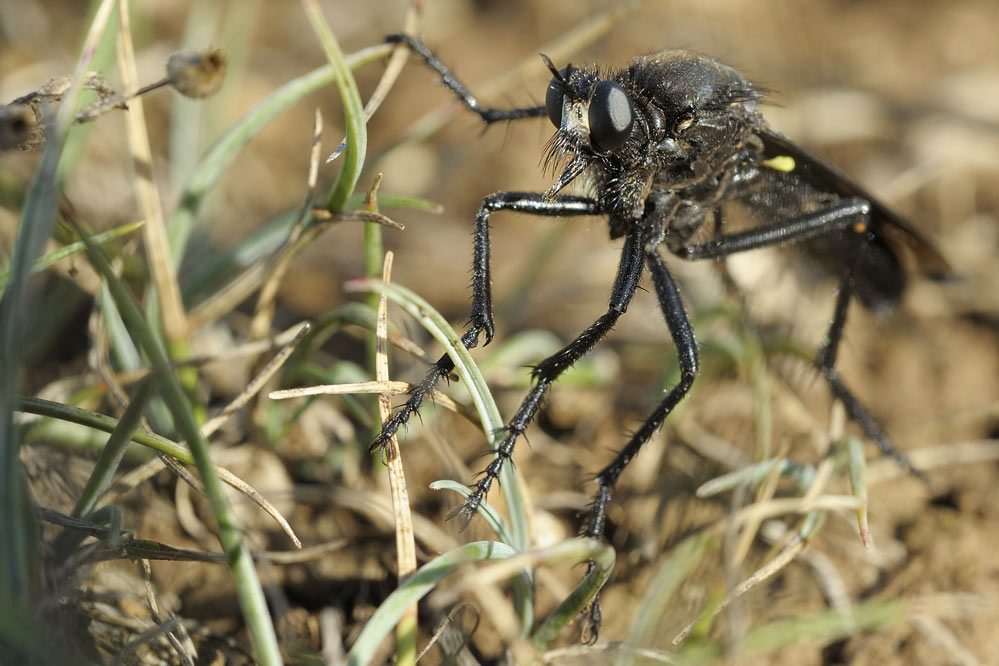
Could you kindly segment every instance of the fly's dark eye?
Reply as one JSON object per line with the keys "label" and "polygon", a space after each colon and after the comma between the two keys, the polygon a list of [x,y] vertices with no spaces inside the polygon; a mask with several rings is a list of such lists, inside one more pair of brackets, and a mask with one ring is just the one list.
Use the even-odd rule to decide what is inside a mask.
{"label": "fly's dark eye", "polygon": [[633,124],[633,114],[630,99],[622,86],[612,81],[604,80],[597,84],[589,106],[588,116],[591,145],[599,151],[608,152],[620,147],[629,137]]}
{"label": "fly's dark eye", "polygon": [[[553,77],[550,82],[546,92],[545,106],[550,119],[556,128],[561,126],[562,113],[564,94],[562,82],[558,77]],[[566,72],[566,68],[563,68],[558,75],[564,79]]]}

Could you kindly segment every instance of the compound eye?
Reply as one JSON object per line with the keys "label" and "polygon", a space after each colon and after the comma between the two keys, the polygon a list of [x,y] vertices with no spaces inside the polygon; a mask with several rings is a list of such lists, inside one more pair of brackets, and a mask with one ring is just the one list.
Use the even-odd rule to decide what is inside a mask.
{"label": "compound eye", "polygon": [[561,124],[564,95],[564,90],[562,82],[567,70],[564,68],[559,71],[559,77],[553,77],[550,82],[547,89],[546,94],[545,104],[548,116],[555,127],[559,128]]}
{"label": "compound eye", "polygon": [[588,109],[589,132],[591,145],[600,152],[609,152],[621,146],[630,135],[633,124],[633,113],[630,99],[622,86],[612,81],[604,80],[597,84]]}

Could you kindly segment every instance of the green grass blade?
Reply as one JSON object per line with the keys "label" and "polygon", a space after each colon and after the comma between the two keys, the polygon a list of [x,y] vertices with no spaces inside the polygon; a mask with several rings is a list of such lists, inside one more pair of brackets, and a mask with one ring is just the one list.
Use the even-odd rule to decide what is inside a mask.
{"label": "green grass blade", "polygon": [[[412,316],[442,345],[463,378],[480,418],[482,426],[491,447],[495,449],[504,424],[486,383],[466,348],[462,345],[459,337],[443,317],[423,299],[411,291],[397,284],[390,284],[367,278],[358,278],[348,282],[345,286],[346,291],[375,291],[384,295]],[[529,546],[528,526],[526,508],[518,479],[512,465],[506,464],[499,476],[510,519],[511,545],[519,551],[526,550]]]}
{"label": "green grass blade", "polygon": [[[151,375],[143,379],[136,388],[129,404],[103,449],[91,474],[73,509],[72,516],[81,518],[85,517],[94,510],[99,499],[108,488],[130,442],[134,431],[138,426],[147,404],[152,395],[154,387],[153,379]],[[71,538],[71,532],[67,530],[58,539],[55,546],[55,552],[64,554],[79,542]]]}
{"label": "green grass blade", "polygon": [[[193,171],[180,197],[180,203],[168,223],[170,242],[175,264],[179,264],[191,230],[195,216],[204,198],[214,187],[220,176],[249,142],[279,114],[304,97],[327,85],[334,80],[333,67],[326,65],[293,80],[276,90],[249,111],[215,142]],[[390,45],[378,45],[344,57],[345,65],[352,69],[385,57],[391,52]]]}
{"label": "green grass blade", "polygon": [[[73,242],[53,251],[37,260],[28,272],[33,275],[48,269],[60,261],[84,251],[86,246],[81,242]],[[93,243],[102,245],[138,229],[145,223],[141,221],[122,225],[92,236]],[[5,290],[10,280],[11,270],[0,271],[0,294]]]}
{"label": "green grass blade", "polygon": [[225,497],[220,479],[210,457],[207,444],[201,435],[192,409],[161,341],[149,328],[137,303],[114,273],[102,249],[96,245],[81,231],[81,238],[87,247],[87,252],[94,267],[103,276],[125,322],[150,360],[159,385],[161,395],[171,412],[178,432],[188,443],[218,527],[218,536],[234,579],[240,605],[255,647],[259,662],[267,666],[282,664],[279,646],[261,585],[248,549],[243,543],[238,523]]}
{"label": "green grass blade", "polygon": [[[492,529],[500,541],[509,545],[513,540],[505,521],[486,499],[480,506],[478,512]],[[445,489],[455,491],[464,498],[468,498],[472,493],[472,489],[465,485],[452,480],[439,480],[430,484],[431,490],[441,490]]]}
{"label": "green grass blade", "polygon": [[332,211],[341,210],[354,190],[365,158],[367,143],[366,128],[363,105],[352,74],[334,35],[315,0],[303,0],[305,11],[331,66],[344,109],[346,133],[346,145],[342,160],[342,168],[327,200],[327,208]]}
{"label": "green grass blade", "polygon": [[859,504],[856,510],[859,534],[866,548],[870,549],[872,545],[872,539],[868,519],[868,502],[866,472],[866,457],[863,444],[859,439],[853,436],[848,436],[846,444],[848,453],[848,467],[852,494],[858,499]]}
{"label": "green grass blade", "polygon": [[406,609],[429,593],[439,582],[462,565],[473,562],[490,561],[505,559],[517,554],[511,547],[498,542],[473,542],[448,552],[432,560],[419,569],[386,598],[365,625],[347,656],[347,666],[363,666],[369,664],[381,642],[388,636]]}
{"label": "green grass blade", "polygon": [[577,538],[560,543],[546,550],[553,551],[546,561],[553,561],[593,562],[595,566],[583,579],[575,589],[543,620],[530,639],[532,644],[539,652],[550,642],[571,622],[578,616],[595,597],[610,577],[616,561],[616,553],[612,547],[595,539]]}

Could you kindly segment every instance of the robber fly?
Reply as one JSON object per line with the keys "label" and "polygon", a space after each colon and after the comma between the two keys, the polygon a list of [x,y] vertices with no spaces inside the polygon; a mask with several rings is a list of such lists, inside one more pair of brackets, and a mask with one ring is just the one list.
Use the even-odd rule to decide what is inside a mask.
{"label": "robber fly", "polygon": [[[505,428],[502,442],[459,512],[466,521],[474,515],[552,385],[564,371],[596,345],[626,311],[647,269],[679,357],[680,379],[609,464],[596,477],[598,488],[583,534],[597,538],[604,534],[607,506],[618,477],[689,390],[698,372],[698,344],[679,292],[660,250],[686,260],[716,259],[767,246],[801,244],[840,276],[839,289],[827,338],[814,361],[834,395],[881,450],[918,474],[903,454],[897,452],[877,422],[842,381],[834,365],[852,298],[871,308],[895,302],[906,287],[906,276],[898,250],[907,246],[930,270],[945,271],[947,265],[928,239],[834,167],[789,141],[768,126],[757,109],[766,92],[734,69],[708,57],[684,50],[668,50],[635,58],[627,67],[611,72],[595,67],[568,65],[560,69],[542,55],[552,75],[543,105],[505,110],[484,108],[423,43],[407,35],[392,35],[387,41],[407,46],[441,76],[444,85],[487,123],[547,115],[556,129],[545,150],[544,163],[556,173],[548,192],[500,192],[484,198],[475,221],[472,314],[462,342],[468,348],[491,341],[494,332],[489,253],[489,217],[498,210],[553,217],[588,215],[606,217],[611,238],[625,239],[607,311],[568,345],[533,368],[533,386]],[[381,449],[455,365],[444,355],[374,440],[372,450]],[[747,213],[756,223],[740,231],[726,230],[726,212],[737,208]],[[581,177],[588,183],[589,196],[561,194],[563,189]],[[599,604],[589,611],[594,628],[600,621]]]}

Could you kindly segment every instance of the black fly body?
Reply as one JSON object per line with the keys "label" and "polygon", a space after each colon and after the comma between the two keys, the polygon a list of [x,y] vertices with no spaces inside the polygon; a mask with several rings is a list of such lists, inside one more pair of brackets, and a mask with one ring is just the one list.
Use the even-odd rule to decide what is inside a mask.
{"label": "black fly body", "polygon": [[[708,57],[687,51],[669,50],[635,58],[626,68],[610,71],[568,65],[560,70],[543,55],[552,76],[543,106],[509,109],[485,109],[420,40],[395,34],[387,41],[407,46],[441,76],[444,84],[487,123],[548,115],[556,130],[545,149],[543,163],[555,176],[548,192],[500,192],[484,198],[476,218],[474,239],[472,314],[462,342],[468,348],[491,341],[494,333],[489,254],[489,216],[497,210],[553,217],[590,215],[607,217],[611,237],[625,240],[607,311],[570,343],[533,369],[533,386],[506,427],[495,455],[459,512],[466,523],[474,515],[552,385],[562,373],[597,344],[626,311],[647,268],[679,357],[680,379],[609,464],[596,475],[598,489],[582,534],[599,538],[604,534],[607,507],[618,477],[689,390],[698,372],[698,344],[675,282],[659,249],[685,260],[715,259],[763,247],[797,243],[839,277],[839,289],[826,340],[814,361],[833,394],[870,439],[914,474],[920,474],[893,446],[876,421],[843,382],[834,366],[851,299],[871,308],[896,302],[907,283],[899,251],[906,246],[929,271],[946,271],[946,263],[924,236],[836,169],[770,129],[756,107],[766,93],[734,69]],[[455,365],[444,355],[374,440],[372,450],[382,448]],[[564,195],[560,191],[585,173],[591,186],[591,196]],[[755,221],[748,229],[726,230],[726,216],[740,214]],[[594,629],[600,622],[599,605],[594,603],[589,613]]]}

